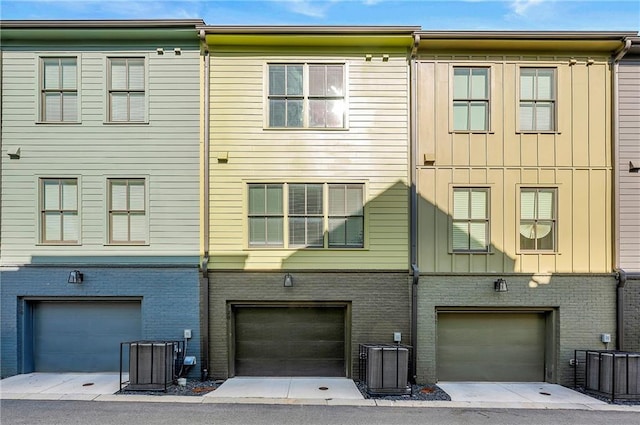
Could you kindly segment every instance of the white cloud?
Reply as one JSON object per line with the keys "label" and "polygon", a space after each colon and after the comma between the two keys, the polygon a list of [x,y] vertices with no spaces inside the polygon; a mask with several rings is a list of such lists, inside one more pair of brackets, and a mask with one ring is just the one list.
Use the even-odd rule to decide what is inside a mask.
{"label": "white cloud", "polygon": [[520,16],[524,16],[529,9],[534,6],[541,4],[545,0],[513,0],[509,6],[512,11],[516,14]]}

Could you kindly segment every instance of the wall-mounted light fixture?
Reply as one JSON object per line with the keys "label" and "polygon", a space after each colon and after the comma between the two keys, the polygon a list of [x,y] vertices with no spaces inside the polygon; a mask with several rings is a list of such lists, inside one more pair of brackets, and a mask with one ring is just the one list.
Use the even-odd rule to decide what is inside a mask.
{"label": "wall-mounted light fixture", "polygon": [[68,279],[68,283],[79,284],[83,282],[83,273],[77,270],[72,270],[69,275]]}
{"label": "wall-mounted light fixture", "polygon": [[640,167],[639,165],[635,165],[632,161],[629,161],[629,172],[632,173],[639,173],[640,171]]}
{"label": "wall-mounted light fixture", "polygon": [[293,285],[293,280],[292,276],[288,273],[286,273],[284,277],[284,281],[283,283],[284,287],[292,287]]}
{"label": "wall-mounted light fixture", "polygon": [[21,148],[19,147],[10,147],[7,151],[7,153],[10,159],[20,159],[21,152]]}
{"label": "wall-mounted light fixture", "polygon": [[495,292],[507,292],[508,288],[506,280],[502,278],[498,278],[494,283],[494,288]]}

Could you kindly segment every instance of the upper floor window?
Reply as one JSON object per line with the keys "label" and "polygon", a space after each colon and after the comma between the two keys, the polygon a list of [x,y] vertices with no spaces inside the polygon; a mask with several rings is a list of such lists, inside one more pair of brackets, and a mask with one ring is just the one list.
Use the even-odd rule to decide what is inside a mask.
{"label": "upper floor window", "polygon": [[40,223],[41,227],[40,234],[40,242],[58,244],[65,243],[74,244],[78,243],[79,239],[78,198],[78,190],[77,179],[73,178],[42,178],[40,182]]}
{"label": "upper floor window", "polygon": [[40,97],[40,120],[44,122],[78,122],[78,99],[77,76],[77,57],[47,57],[41,59],[41,73],[42,71]]}
{"label": "upper floor window", "polygon": [[454,188],[453,193],[452,248],[454,252],[489,252],[489,188]]}
{"label": "upper floor window", "polygon": [[142,244],[146,243],[147,237],[147,221],[146,206],[145,179],[141,178],[123,179],[108,179],[108,204],[109,226],[109,243],[116,244]]}
{"label": "upper floor window", "polygon": [[344,128],[346,108],[345,95],[345,64],[269,64],[268,69],[268,126],[274,128]]}
{"label": "upper floor window", "polygon": [[520,68],[520,115],[519,119],[521,131],[552,131],[556,129],[555,122],[556,94],[555,91],[555,70],[550,68]]}
{"label": "upper floor window", "polygon": [[520,196],[520,249],[524,251],[554,251],[556,248],[556,205],[557,191],[553,188],[522,188]]}
{"label": "upper floor window", "polygon": [[145,94],[145,62],[144,58],[108,58],[109,77],[108,86],[108,93],[109,113],[108,120],[112,122],[145,122],[146,101]]}
{"label": "upper floor window", "polygon": [[364,184],[355,184],[290,183],[292,184],[248,184],[249,203],[248,207],[249,247],[274,247],[295,248],[300,247],[323,248],[362,248],[364,244],[364,209],[363,204]]}
{"label": "upper floor window", "polygon": [[453,71],[453,131],[489,131],[489,103],[490,99],[489,80],[489,68],[463,67],[455,67]]}

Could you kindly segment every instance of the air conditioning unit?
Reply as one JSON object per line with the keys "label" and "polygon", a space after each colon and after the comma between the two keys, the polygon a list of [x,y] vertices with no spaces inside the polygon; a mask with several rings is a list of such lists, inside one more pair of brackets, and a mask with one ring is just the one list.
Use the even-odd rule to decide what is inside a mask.
{"label": "air conditioning unit", "polygon": [[175,375],[176,347],[174,342],[153,342],[141,341],[139,342],[131,342],[129,350],[129,384],[128,389],[135,390],[166,390],[166,386],[174,381]]}
{"label": "air conditioning unit", "polygon": [[365,382],[370,393],[389,394],[405,394],[411,391],[408,381],[409,348],[398,345],[384,345],[368,345],[366,348],[366,363]]}

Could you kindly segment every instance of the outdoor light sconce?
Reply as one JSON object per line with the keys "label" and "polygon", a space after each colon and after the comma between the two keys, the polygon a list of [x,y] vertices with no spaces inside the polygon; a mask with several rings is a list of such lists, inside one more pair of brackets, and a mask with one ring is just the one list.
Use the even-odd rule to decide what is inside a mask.
{"label": "outdoor light sconce", "polygon": [[77,284],[79,284],[83,282],[83,273],[77,270],[74,270],[70,272],[68,279],[68,283]]}
{"label": "outdoor light sconce", "polygon": [[286,273],[284,277],[284,284],[283,282],[284,287],[292,287],[293,285],[293,280],[292,276],[288,273]]}
{"label": "outdoor light sconce", "polygon": [[640,166],[636,165],[631,161],[629,163],[629,172],[632,173],[639,173],[640,171]]}
{"label": "outdoor light sconce", "polygon": [[507,283],[505,279],[499,278],[494,283],[494,288],[495,292],[507,292],[508,288]]}

